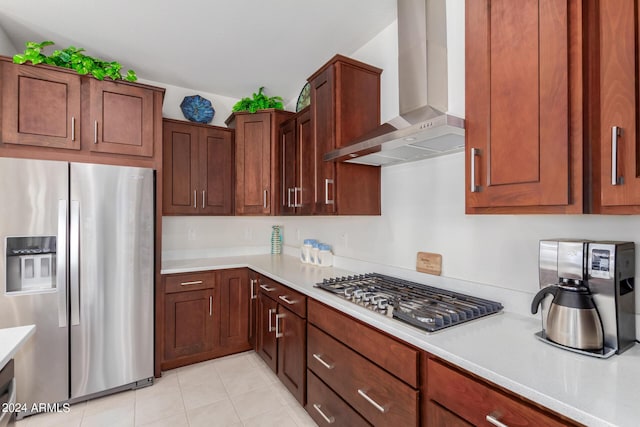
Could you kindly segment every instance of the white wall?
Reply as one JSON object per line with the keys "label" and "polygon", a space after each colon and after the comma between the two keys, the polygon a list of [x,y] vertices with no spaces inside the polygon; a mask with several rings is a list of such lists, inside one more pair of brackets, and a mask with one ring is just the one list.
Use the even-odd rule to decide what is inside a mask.
{"label": "white wall", "polygon": [[17,53],[18,51],[11,41],[6,33],[2,27],[0,27],[0,55],[10,56],[11,57]]}
{"label": "white wall", "polygon": [[184,88],[165,84],[148,80],[140,79],[138,82],[166,88],[163,106],[163,117],[187,121],[180,108],[180,104],[185,96],[199,95],[211,101],[213,107],[215,112],[213,121],[208,124],[226,127],[225,121],[231,113],[231,109],[238,99],[231,98],[224,96],[193,89]]}
{"label": "white wall", "polygon": [[[163,244],[166,251],[217,248],[221,251],[248,246],[269,246],[271,224],[284,224],[284,244],[298,248],[303,238],[317,238],[332,244],[336,255],[411,269],[415,268],[416,251],[436,252],[443,255],[442,272],[444,276],[493,285],[507,289],[533,294],[538,288],[538,243],[540,239],[562,237],[573,238],[626,240],[640,242],[640,216],[568,215],[465,215],[464,192],[464,153],[382,168],[382,215],[378,217],[327,217],[207,218],[165,217]],[[395,33],[391,27],[351,56],[384,68],[382,83],[383,118],[397,114],[397,50],[390,39],[395,39]],[[464,81],[464,56],[458,52],[449,58],[458,58],[452,65],[456,71],[453,78]],[[464,19],[463,0],[449,0],[459,13]],[[640,247],[637,251],[636,273],[640,278]],[[636,306],[640,313],[640,292],[638,292]]]}

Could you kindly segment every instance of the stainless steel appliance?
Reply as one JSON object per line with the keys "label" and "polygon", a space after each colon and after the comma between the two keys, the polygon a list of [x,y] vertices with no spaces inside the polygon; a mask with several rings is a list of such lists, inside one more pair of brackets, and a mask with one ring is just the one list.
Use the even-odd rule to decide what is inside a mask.
{"label": "stainless steel appliance", "polygon": [[[556,239],[540,241],[540,289],[532,304],[532,313],[537,312],[538,305],[542,306],[542,330],[535,335],[546,342],[577,352],[603,358],[625,351],[635,343],[635,246],[633,242],[600,242]],[[555,297],[550,304],[543,299],[550,293]]]}
{"label": "stainless steel appliance", "polygon": [[17,401],[31,408],[34,403],[53,403],[83,400],[106,392],[152,384],[153,377],[154,197],[154,173],[151,169],[20,159],[0,158],[0,237],[4,243],[5,252],[0,258],[0,327],[36,324],[36,335],[16,356]]}
{"label": "stainless steel appliance", "polygon": [[500,312],[503,307],[500,303],[470,296],[376,273],[327,279],[315,286],[383,315],[397,319],[431,333],[475,319]]}

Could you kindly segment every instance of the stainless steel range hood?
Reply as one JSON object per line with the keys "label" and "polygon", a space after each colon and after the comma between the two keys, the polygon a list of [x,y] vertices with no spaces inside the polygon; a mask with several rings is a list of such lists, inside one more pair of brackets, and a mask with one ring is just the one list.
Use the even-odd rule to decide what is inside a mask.
{"label": "stainless steel range hood", "polygon": [[447,39],[446,18],[446,0],[398,0],[398,51],[400,116],[382,125],[374,131],[364,135],[349,145],[324,154],[324,161],[341,161],[371,165],[387,165],[418,160],[464,150],[464,119],[447,114],[448,106]]}

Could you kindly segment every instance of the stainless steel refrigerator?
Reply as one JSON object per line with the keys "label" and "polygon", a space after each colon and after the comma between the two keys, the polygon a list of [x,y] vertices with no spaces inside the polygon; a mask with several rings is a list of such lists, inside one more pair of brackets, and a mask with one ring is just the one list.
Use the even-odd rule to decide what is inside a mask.
{"label": "stainless steel refrigerator", "polygon": [[36,334],[15,357],[17,388],[17,400],[31,410],[33,404],[76,401],[113,391],[151,384],[153,380],[154,186],[154,173],[152,169],[22,159],[0,158],[0,235],[6,252],[0,258],[0,278],[3,287],[0,296],[0,328],[36,324]]}

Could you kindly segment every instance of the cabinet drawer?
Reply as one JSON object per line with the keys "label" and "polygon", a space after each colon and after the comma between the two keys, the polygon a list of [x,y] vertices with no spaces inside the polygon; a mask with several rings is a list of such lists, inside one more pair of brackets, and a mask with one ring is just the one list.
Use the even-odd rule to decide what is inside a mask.
{"label": "cabinet drawer", "polygon": [[307,300],[306,296],[279,283],[263,276],[260,277],[260,289],[264,294],[303,318],[307,318]]}
{"label": "cabinet drawer", "polygon": [[553,417],[530,405],[493,388],[461,372],[435,360],[429,359],[427,363],[427,391],[429,400],[433,400],[473,425],[489,425],[486,418],[491,415],[500,422],[506,425],[529,426],[549,426],[547,427],[574,425]]}
{"label": "cabinet drawer", "polygon": [[376,365],[312,325],[308,327],[307,360],[307,366],[312,371],[368,421],[375,425],[386,426],[416,426],[418,419],[418,392]]}
{"label": "cabinet drawer", "polygon": [[192,273],[168,275],[164,276],[165,289],[165,293],[170,293],[215,288],[215,276],[214,272],[205,272],[201,273]]}
{"label": "cabinet drawer", "polygon": [[329,425],[358,427],[359,426],[371,426],[362,417],[338,396],[315,375],[311,371],[307,371],[307,404],[305,408],[308,413],[319,426]]}
{"label": "cabinet drawer", "polygon": [[414,388],[418,388],[419,364],[419,351],[397,341],[378,331],[311,299],[308,303],[308,321],[385,369]]}

